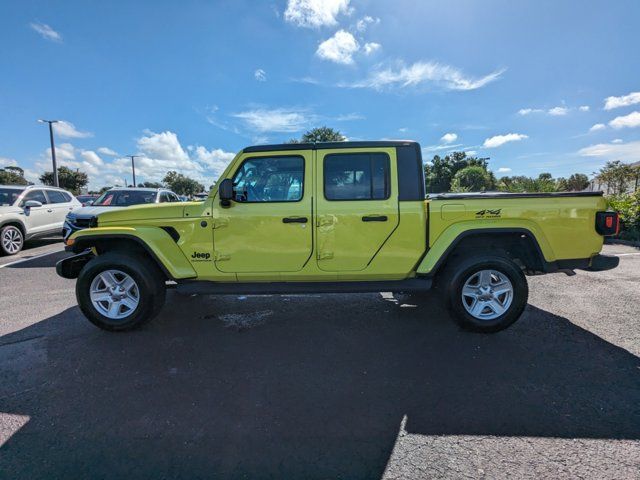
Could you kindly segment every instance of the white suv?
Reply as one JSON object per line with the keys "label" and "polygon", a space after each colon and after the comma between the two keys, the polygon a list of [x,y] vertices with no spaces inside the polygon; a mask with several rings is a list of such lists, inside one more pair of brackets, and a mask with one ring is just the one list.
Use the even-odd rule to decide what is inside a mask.
{"label": "white suv", "polygon": [[0,254],[11,255],[18,253],[22,248],[25,241],[37,237],[61,234],[66,215],[71,211],[83,206],[71,193],[59,188],[44,186],[0,186]]}

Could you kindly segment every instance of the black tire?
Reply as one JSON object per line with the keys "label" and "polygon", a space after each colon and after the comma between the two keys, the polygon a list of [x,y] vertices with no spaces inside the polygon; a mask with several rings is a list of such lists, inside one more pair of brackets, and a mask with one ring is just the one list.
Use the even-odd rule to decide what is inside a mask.
{"label": "black tire", "polygon": [[[6,225],[0,229],[0,252],[4,255],[15,255],[21,251],[24,245],[24,236],[20,228],[14,225]],[[17,246],[17,250],[13,249],[16,244]]]}
{"label": "black tire", "polygon": [[[449,308],[457,322],[464,328],[468,330],[485,333],[491,333],[500,331],[512,325],[522,314],[526,306],[528,298],[528,284],[522,269],[508,257],[488,254],[464,258],[455,262],[447,269],[440,285],[445,290]],[[468,297],[463,298],[462,291],[466,282],[479,278],[480,272],[489,270],[494,271],[507,277],[512,287],[511,302],[503,313],[494,318],[478,318],[470,313],[465,307],[464,302],[471,308],[475,304],[474,300]],[[492,309],[489,305],[486,309],[481,307],[482,314],[491,316]],[[496,276],[492,276],[491,282],[498,281]],[[498,300],[505,300],[507,296],[501,296]]]}
{"label": "black tire", "polygon": [[[115,252],[107,252],[92,259],[83,267],[78,277],[76,285],[76,297],[80,308],[89,321],[101,329],[109,331],[128,331],[139,327],[157,316],[165,302],[166,292],[165,279],[164,275],[156,265],[144,258],[137,257],[130,254]],[[113,319],[100,312],[92,302],[90,293],[92,283],[96,277],[107,270],[115,270],[123,273],[131,277],[135,283],[139,298],[137,306],[125,318]]]}

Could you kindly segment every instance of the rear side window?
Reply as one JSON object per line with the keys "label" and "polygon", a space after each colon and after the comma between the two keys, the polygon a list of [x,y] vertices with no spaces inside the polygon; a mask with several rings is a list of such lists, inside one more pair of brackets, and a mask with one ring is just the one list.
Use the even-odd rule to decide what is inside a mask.
{"label": "rear side window", "polygon": [[47,200],[42,190],[31,190],[26,193],[22,200],[21,204],[23,207],[25,203],[30,200],[37,201],[43,204],[47,204]]}
{"label": "rear side window", "polygon": [[326,199],[335,201],[356,200],[381,200],[388,199],[390,195],[390,163],[389,156],[385,153],[349,153],[347,154],[331,154],[324,157],[324,194]]}
{"label": "rear side window", "polygon": [[49,199],[49,203],[55,204],[58,203],[65,203],[70,201],[70,197],[68,200],[66,197],[62,192],[54,190],[47,190],[47,195]]}

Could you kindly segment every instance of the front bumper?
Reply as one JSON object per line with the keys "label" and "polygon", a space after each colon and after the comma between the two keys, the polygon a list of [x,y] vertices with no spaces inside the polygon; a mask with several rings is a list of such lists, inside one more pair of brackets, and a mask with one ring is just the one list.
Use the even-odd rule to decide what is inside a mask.
{"label": "front bumper", "polygon": [[592,257],[590,265],[586,270],[591,271],[602,271],[609,270],[615,268],[619,265],[620,258],[616,256],[611,256],[598,254]]}

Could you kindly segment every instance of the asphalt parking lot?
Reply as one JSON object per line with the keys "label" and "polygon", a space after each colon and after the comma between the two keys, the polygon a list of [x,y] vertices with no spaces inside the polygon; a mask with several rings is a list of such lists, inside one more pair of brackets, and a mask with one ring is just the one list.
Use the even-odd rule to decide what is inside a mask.
{"label": "asphalt parking lot", "polygon": [[580,272],[572,277],[559,274],[530,278],[530,302],[522,319],[508,330],[494,335],[469,334],[455,326],[433,292],[422,298],[390,294],[222,297],[170,295],[161,316],[142,330],[124,334],[103,333],[83,318],[75,304],[74,281],[57,278],[53,266],[64,254],[59,243],[44,243],[22,253],[35,258],[19,263],[0,260],[0,477],[9,479],[66,478],[463,478],[640,478],[640,251],[630,247],[606,246],[604,251],[622,255],[619,269],[600,273]]}

